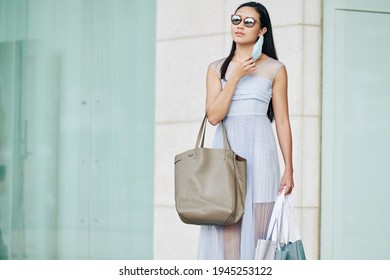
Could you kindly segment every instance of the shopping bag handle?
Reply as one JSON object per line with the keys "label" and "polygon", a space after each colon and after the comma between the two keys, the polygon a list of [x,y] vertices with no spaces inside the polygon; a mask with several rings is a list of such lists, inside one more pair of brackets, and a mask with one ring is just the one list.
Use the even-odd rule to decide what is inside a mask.
{"label": "shopping bag handle", "polygon": [[276,241],[279,247],[280,240],[281,228],[281,223],[283,211],[283,207],[285,199],[285,190],[283,190],[281,194],[276,198],[274,206],[270,220],[269,225],[267,232],[267,240],[269,240]]}
{"label": "shopping bag handle", "polygon": [[[282,228],[284,241],[287,245],[290,240],[289,233],[290,233],[290,229],[293,225],[294,230],[295,240],[297,240],[301,239],[300,233],[297,222],[296,222],[295,218],[293,205],[291,195],[286,195],[285,198],[283,207],[282,222]],[[293,224],[292,226],[291,224],[292,222]],[[292,218],[289,217],[291,216]]]}

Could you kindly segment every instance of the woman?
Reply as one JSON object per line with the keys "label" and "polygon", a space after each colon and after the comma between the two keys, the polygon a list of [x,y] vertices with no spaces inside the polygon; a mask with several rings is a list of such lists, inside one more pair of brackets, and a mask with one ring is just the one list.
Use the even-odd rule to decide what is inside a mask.
{"label": "woman", "polygon": [[[269,14],[264,6],[255,2],[249,2],[239,6],[231,18],[231,33],[233,40],[232,48],[228,57],[211,63],[207,73],[207,86],[206,109],[209,121],[213,126],[218,124],[213,144],[215,148],[223,148],[223,143],[220,122],[224,120],[231,148],[239,155],[247,159],[247,194],[245,204],[245,213],[242,219],[236,224],[227,226],[201,226],[198,259],[254,259],[257,240],[265,237],[276,196],[284,189],[288,195],[293,190],[292,140],[288,109],[287,92],[287,74],[284,65],[278,61],[274,44]],[[280,173],[276,143],[271,124],[274,119],[278,138],[285,165],[284,173],[280,180]],[[251,56],[252,48],[259,39],[263,41],[261,56],[255,62]]]}

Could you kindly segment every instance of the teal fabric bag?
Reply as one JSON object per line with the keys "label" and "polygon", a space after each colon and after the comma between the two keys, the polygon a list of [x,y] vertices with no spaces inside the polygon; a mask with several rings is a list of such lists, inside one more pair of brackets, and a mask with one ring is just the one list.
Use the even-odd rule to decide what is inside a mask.
{"label": "teal fabric bag", "polygon": [[298,240],[294,242],[289,242],[288,245],[283,244],[281,247],[276,250],[275,255],[275,260],[306,260],[305,252],[304,251],[303,244],[301,240]]}

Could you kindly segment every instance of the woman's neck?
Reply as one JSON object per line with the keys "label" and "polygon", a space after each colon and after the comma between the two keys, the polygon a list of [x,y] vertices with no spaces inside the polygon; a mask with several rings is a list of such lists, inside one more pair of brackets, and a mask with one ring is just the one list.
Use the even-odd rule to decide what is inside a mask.
{"label": "woman's neck", "polygon": [[253,45],[238,45],[237,44],[235,53],[238,59],[241,60],[247,57],[248,56],[250,56],[253,48]]}
{"label": "woman's neck", "polygon": [[[244,59],[252,54],[253,45],[237,45],[236,48],[235,55],[233,59],[233,61],[238,61]],[[263,60],[268,58],[268,56],[263,53],[262,53],[258,59],[256,60],[259,61],[263,61]]]}

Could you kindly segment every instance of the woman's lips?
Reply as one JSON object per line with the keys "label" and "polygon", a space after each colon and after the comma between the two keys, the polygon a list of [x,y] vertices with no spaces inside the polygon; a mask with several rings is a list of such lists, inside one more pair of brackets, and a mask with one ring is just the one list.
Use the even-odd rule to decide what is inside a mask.
{"label": "woman's lips", "polygon": [[241,32],[235,32],[235,34],[239,36],[243,36],[245,34]]}

